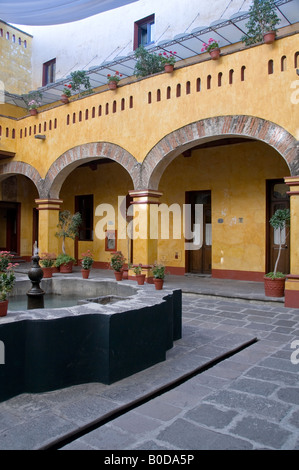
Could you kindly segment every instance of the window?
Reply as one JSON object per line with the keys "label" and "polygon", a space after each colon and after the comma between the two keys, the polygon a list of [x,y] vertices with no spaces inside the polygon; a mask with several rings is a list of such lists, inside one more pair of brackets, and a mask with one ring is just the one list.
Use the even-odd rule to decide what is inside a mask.
{"label": "window", "polygon": [[93,195],[83,195],[75,197],[75,204],[76,210],[80,213],[82,218],[82,222],[79,229],[79,241],[87,240],[92,242],[93,238]]}
{"label": "window", "polygon": [[44,86],[48,84],[56,82],[55,81],[55,80],[56,60],[57,59],[53,59],[43,64],[43,72],[42,85]]}
{"label": "window", "polygon": [[153,36],[155,20],[155,15],[153,14],[134,23],[134,50],[138,48],[140,45],[145,46],[150,44],[154,42]]}

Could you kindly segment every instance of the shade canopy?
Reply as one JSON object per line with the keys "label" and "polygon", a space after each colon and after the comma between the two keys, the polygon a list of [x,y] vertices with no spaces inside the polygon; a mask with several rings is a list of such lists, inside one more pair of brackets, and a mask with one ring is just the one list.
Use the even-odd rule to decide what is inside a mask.
{"label": "shade canopy", "polygon": [[139,0],[0,0],[0,19],[12,24],[36,26],[62,24],[79,20],[128,4],[135,2]]}

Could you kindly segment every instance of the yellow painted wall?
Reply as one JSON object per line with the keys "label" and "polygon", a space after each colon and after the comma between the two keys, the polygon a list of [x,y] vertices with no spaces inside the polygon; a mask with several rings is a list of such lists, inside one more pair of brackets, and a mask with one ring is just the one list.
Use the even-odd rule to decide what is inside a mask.
{"label": "yellow painted wall", "polygon": [[[252,142],[211,148],[193,151],[191,158],[178,157],[169,165],[162,176],[159,188],[164,194],[160,201],[170,205],[178,202],[182,206],[185,202],[185,191],[211,190],[212,202],[212,269],[253,271],[264,272],[265,268],[266,224],[266,179],[282,178],[290,173],[287,166],[278,153],[263,143]],[[184,239],[180,240],[158,240],[158,256],[160,261],[169,266],[185,267]],[[178,252],[180,259],[175,260],[175,252]],[[223,219],[223,223],[218,223],[218,219]],[[238,222],[241,217],[243,222]]]}
{"label": "yellow painted wall", "polygon": [[[191,158],[178,157],[167,167],[161,179],[159,189],[163,194],[159,201],[168,205],[180,204],[182,215],[186,191],[212,190],[212,269],[264,272],[265,268],[266,226],[266,179],[282,178],[290,173],[286,164],[278,153],[265,144],[253,142],[194,150]],[[63,203],[62,209],[68,209],[73,213],[75,195],[94,194],[94,210],[100,204],[106,203],[114,206],[117,226],[109,225],[108,229],[118,229],[117,212],[117,196],[126,194],[133,187],[130,178],[120,164],[100,164],[95,172],[87,167],[76,169],[66,180],[61,191]],[[185,253],[182,221],[181,225],[182,237],[179,241],[172,238],[172,226],[170,226],[170,240],[158,240],[158,260],[168,266],[181,268],[185,266]],[[94,242],[79,242],[79,256],[89,248],[94,252],[96,261],[109,262],[110,254],[104,250],[104,240],[98,240],[95,234]],[[134,247],[134,263],[142,262],[144,252],[137,253],[138,243]],[[119,239],[117,248],[127,256],[127,242]],[[67,244],[67,252],[73,255],[74,242],[69,240]],[[94,227],[103,218],[94,216]],[[218,223],[218,219],[223,219],[223,223]],[[174,259],[177,252],[179,259]],[[238,221],[242,218],[243,222]]]}
{"label": "yellow painted wall", "polygon": [[[11,123],[0,116],[0,126],[16,126],[17,141],[16,146],[17,153],[15,159],[28,162],[39,169],[40,173],[44,177],[52,163],[68,149],[89,142],[105,141],[117,144],[131,153],[138,161],[142,161],[154,145],[172,131],[190,123],[213,116],[245,114],[272,121],[280,125],[298,139],[298,107],[294,99],[297,76],[294,66],[294,56],[298,49],[298,34],[277,40],[273,45],[261,45],[243,49],[237,53],[225,54],[227,49],[223,49],[223,55],[219,61],[206,60],[175,70],[173,74],[162,73],[120,87],[115,91],[109,91],[103,86],[100,92],[64,105],[60,105],[41,111],[37,117],[27,117]],[[46,134],[46,141],[41,142],[34,138],[34,124],[38,133]],[[268,75],[268,62],[272,58],[274,62],[274,74]],[[286,71],[280,71],[281,58],[286,55]],[[233,85],[228,83],[229,70],[234,69]],[[212,88],[207,90],[207,75],[212,77]],[[196,91],[197,78],[201,78],[201,92]],[[186,95],[186,84],[189,80],[191,85],[191,93]],[[166,99],[167,86],[171,86],[171,99]],[[241,67],[245,65],[245,80],[241,81]],[[218,72],[222,72],[222,87],[218,86]],[[181,84],[181,96],[176,98],[176,87]],[[161,89],[161,101],[156,102],[157,89]],[[152,104],[148,103],[148,92],[152,92]],[[125,99],[125,110],[121,111],[121,99]],[[91,119],[92,107],[95,107],[96,117]],[[112,112],[114,100],[117,106],[116,113]],[[89,111],[89,119],[85,120],[85,109]],[[102,107],[102,117],[98,116],[99,105]],[[133,101],[133,108],[129,108],[130,96]],[[54,118],[57,120],[57,128],[53,129]],[[68,113],[70,117],[70,124],[66,125]],[[105,114],[107,103],[109,107],[109,114]],[[76,118],[76,124],[72,123],[74,113]],[[79,123],[79,111],[83,113]],[[48,129],[51,120],[52,130]],[[18,138],[22,130],[22,139]],[[182,60],[179,65],[185,65]],[[14,144],[9,141],[8,146]]]}
{"label": "yellow painted wall", "polygon": [[[75,195],[83,195],[94,194],[94,211],[96,214],[96,208],[103,203],[112,205],[115,209],[115,219],[104,212],[102,217],[94,215],[94,242],[82,241],[78,241],[78,255],[80,259],[82,253],[89,249],[94,253],[94,257],[95,261],[110,262],[110,252],[105,251],[105,240],[97,238],[96,233],[98,228],[97,225],[103,218],[108,221],[115,222],[115,224],[107,224],[106,230],[113,230],[118,229],[118,196],[126,196],[132,188],[132,183],[131,179],[127,173],[119,164],[113,163],[103,164],[98,165],[97,170],[93,170],[88,167],[82,167],[74,170],[64,183],[61,192],[61,196],[63,203],[61,210],[69,209],[73,214],[75,210]],[[117,249],[122,251],[125,257],[128,258],[128,247],[127,240],[118,240]],[[74,242],[68,238],[66,241],[66,252],[74,256]]]}
{"label": "yellow painted wall", "polygon": [[[20,94],[27,93],[31,90],[32,86],[31,53],[32,55],[32,36],[4,22],[0,21],[0,27],[3,32],[3,36],[0,35],[0,54],[1,58],[0,79],[4,84],[5,90],[11,93]],[[24,41],[26,41],[27,47],[25,47]],[[9,34],[9,38],[7,40],[7,33]],[[19,37],[21,40],[21,44],[19,44]]]}

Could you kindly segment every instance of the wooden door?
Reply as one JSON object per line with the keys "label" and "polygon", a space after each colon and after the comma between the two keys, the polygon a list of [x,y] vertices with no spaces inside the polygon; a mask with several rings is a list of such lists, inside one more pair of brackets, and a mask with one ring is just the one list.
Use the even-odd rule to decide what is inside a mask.
{"label": "wooden door", "polygon": [[[211,274],[211,262],[212,240],[211,208],[211,191],[198,191],[194,192],[188,192],[186,195],[186,201],[191,207],[191,222],[193,229],[195,224],[202,224],[202,242],[200,248],[193,250],[188,250],[186,258],[187,266],[187,271],[191,273],[206,274]],[[197,207],[197,213],[200,214],[200,220],[196,220],[196,205]]]}
{"label": "wooden door", "polygon": [[[268,221],[275,212],[278,209],[290,209],[289,195],[286,193],[289,191],[289,187],[285,184],[283,180],[268,181],[268,206],[267,217]],[[272,228],[269,222],[268,223],[268,231],[267,242],[268,250],[266,272],[273,272],[279,248],[279,233]],[[288,274],[290,269],[290,240],[289,229],[287,229],[285,234],[283,234],[283,242],[281,254],[277,270],[285,274]]]}

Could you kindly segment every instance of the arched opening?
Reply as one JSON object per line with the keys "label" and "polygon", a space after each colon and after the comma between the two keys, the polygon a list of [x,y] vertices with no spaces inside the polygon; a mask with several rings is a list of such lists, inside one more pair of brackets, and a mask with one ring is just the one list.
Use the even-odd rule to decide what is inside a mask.
{"label": "arched opening", "polygon": [[[169,226],[170,234],[174,227],[186,229],[186,233],[168,239],[158,238],[158,253],[163,254],[167,262],[167,268],[171,273],[181,274],[191,272],[221,278],[262,281],[265,272],[273,271],[273,258],[271,254],[275,248],[275,238],[269,227],[269,217],[276,202],[281,204],[281,200],[288,194],[288,189],[283,179],[297,169],[295,142],[286,131],[272,123],[248,116],[223,116],[198,122],[177,131],[172,132],[171,139],[167,138],[168,150],[166,154],[163,140],[149,153],[144,162],[144,176],[150,167],[148,180],[144,179],[144,186],[163,194],[159,201],[162,205],[167,202],[168,208],[177,207],[179,214],[179,223],[175,222],[173,209],[161,219],[160,225],[170,219]],[[289,255],[287,242],[283,259],[282,272],[289,272]],[[280,144],[276,150],[272,136],[274,131],[280,142],[286,141],[283,155]],[[190,210],[189,219],[187,213],[183,210]],[[289,204],[288,197],[284,201]],[[184,134],[186,140],[181,139]]]}

